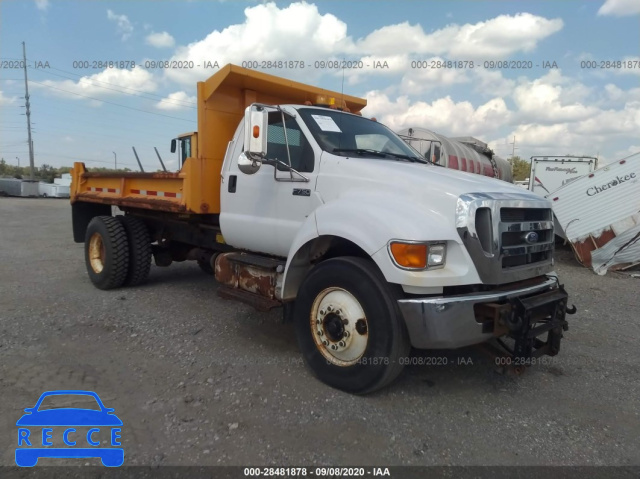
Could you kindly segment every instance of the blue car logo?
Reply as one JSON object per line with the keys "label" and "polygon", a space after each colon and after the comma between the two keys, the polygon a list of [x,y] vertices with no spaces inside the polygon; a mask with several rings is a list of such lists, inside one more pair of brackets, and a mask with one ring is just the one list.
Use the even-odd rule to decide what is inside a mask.
{"label": "blue car logo", "polygon": [[[106,408],[99,397],[95,392],[76,390],[47,391],[41,395],[34,407],[25,409],[26,414],[17,421],[18,431],[18,446],[15,451],[15,460],[17,465],[23,467],[31,467],[36,465],[39,458],[100,458],[105,467],[120,467],[124,461],[124,451],[120,444],[122,422],[114,413],[114,408]],[[92,408],[66,407],[69,403],[90,402]],[[64,407],[46,408],[52,402],[62,403]],[[55,447],[54,441],[66,447]],[[99,447],[107,445],[112,447]]]}

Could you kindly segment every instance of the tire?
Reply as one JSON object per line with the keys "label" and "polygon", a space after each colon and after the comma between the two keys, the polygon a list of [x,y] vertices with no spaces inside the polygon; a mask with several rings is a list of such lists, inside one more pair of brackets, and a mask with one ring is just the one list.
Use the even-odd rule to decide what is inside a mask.
{"label": "tire", "polygon": [[150,270],[152,249],[151,246],[151,240],[147,226],[140,219],[133,217],[120,215],[116,217],[123,225],[127,234],[129,246],[129,263],[128,272],[123,285],[128,286],[135,286],[144,283],[148,278]]}
{"label": "tire", "polygon": [[300,288],[295,303],[294,319],[297,338],[306,362],[319,379],[332,387],[355,394],[366,394],[382,388],[392,382],[401,372],[410,351],[410,344],[405,325],[397,304],[399,293],[395,286],[388,284],[372,261],[356,257],[341,257],[327,260],[319,264],[308,274]]}
{"label": "tire", "polygon": [[129,246],[125,229],[121,222],[110,216],[97,216],[90,221],[87,228],[85,238],[85,261],[90,280],[97,288],[105,290],[116,288],[123,284],[127,276],[129,265]]}
{"label": "tire", "polygon": [[210,275],[214,276],[215,274],[210,262],[203,259],[198,259],[197,261],[198,265],[202,271],[209,275]]}

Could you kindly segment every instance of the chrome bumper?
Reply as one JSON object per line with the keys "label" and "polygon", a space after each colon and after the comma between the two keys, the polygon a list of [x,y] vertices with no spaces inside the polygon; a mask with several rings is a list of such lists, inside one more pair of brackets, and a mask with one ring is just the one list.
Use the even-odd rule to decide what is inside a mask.
{"label": "chrome bumper", "polygon": [[557,286],[557,277],[548,275],[547,280],[538,285],[491,293],[478,293],[446,297],[434,297],[398,300],[398,303],[406,324],[412,346],[421,349],[442,349],[457,348],[483,342],[493,337],[493,333],[482,333],[482,324],[477,322],[475,317],[474,306],[480,303],[490,303],[499,302],[552,289]]}

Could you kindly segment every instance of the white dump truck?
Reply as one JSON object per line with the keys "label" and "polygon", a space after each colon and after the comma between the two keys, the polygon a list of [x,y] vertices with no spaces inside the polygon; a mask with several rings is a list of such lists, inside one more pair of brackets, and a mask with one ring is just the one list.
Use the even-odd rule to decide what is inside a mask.
{"label": "white dump truck", "polygon": [[[260,309],[284,306],[284,317],[294,322],[300,348],[310,369],[326,384],[353,393],[368,393],[389,384],[402,371],[411,347],[424,349],[457,348],[501,338],[513,361],[525,366],[534,356],[558,354],[566,320],[568,296],[553,272],[553,219],[549,201],[505,182],[433,165],[388,128],[359,114],[367,101],[230,65],[198,85],[198,131],[178,137],[182,151],[189,151],[179,173],[89,173],[81,162],[74,165],[71,193],[74,239],[85,244],[85,260],[90,280],[101,290],[142,283],[147,278],[152,255],[157,266],[167,266],[173,261],[195,260],[219,282],[218,294],[249,303]],[[114,205],[125,211],[125,216],[110,216]]]}

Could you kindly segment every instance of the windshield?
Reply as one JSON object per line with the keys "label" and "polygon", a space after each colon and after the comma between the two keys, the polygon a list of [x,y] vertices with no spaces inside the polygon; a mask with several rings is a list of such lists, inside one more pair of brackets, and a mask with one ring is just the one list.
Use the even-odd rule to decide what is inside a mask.
{"label": "windshield", "polygon": [[324,151],[343,156],[359,156],[363,157],[397,159],[412,159],[424,161],[417,151],[410,147],[390,130],[381,124],[363,117],[334,110],[326,109],[300,108],[298,112],[319,145]]}

